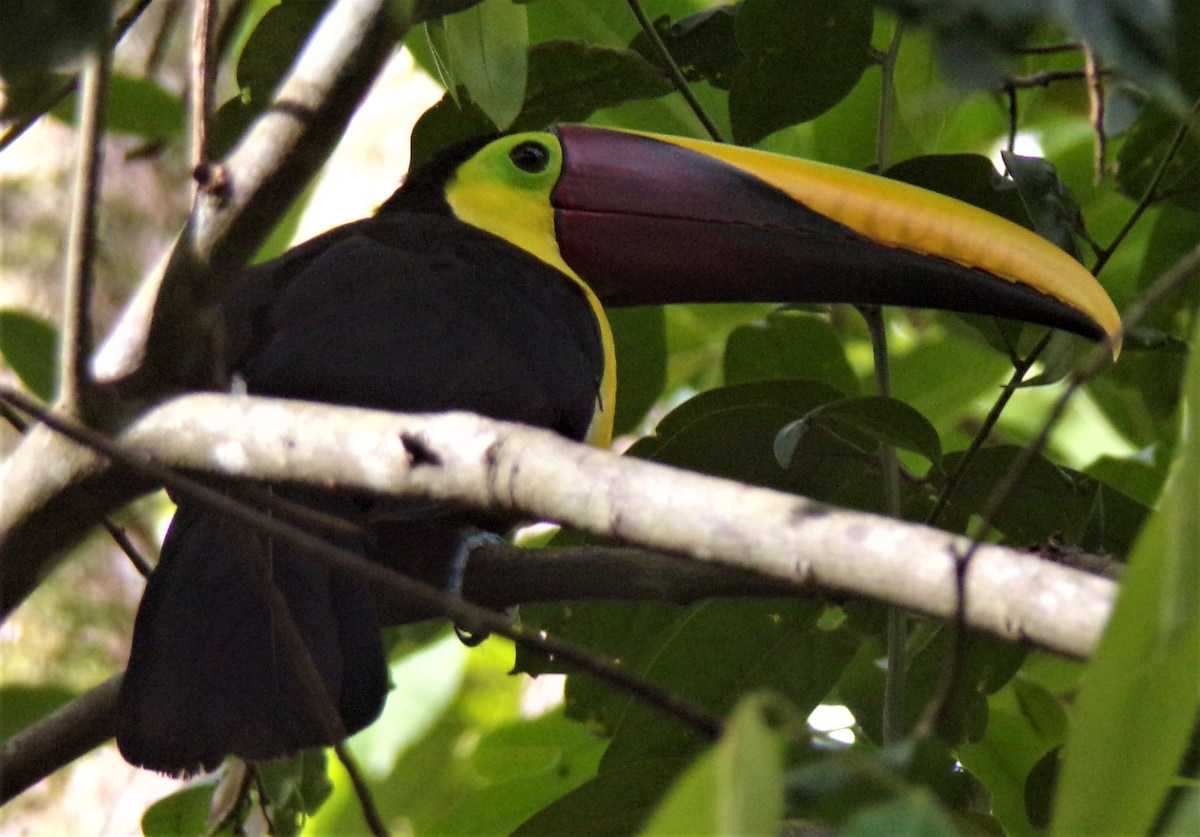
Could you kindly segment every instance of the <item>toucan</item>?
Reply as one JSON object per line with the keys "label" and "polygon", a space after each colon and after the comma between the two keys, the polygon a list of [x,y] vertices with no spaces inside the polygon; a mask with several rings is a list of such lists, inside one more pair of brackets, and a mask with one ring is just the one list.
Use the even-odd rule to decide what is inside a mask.
{"label": "toucan", "polygon": [[[937,308],[1029,321],[1118,344],[1120,318],[1102,287],[1078,262],[1031,231],[966,204],[881,177],[738,147],[637,132],[565,124],[546,131],[487,137],[452,147],[413,172],[373,216],[334,229],[247,271],[225,305],[225,370],[250,393],[407,412],[463,410],[552,430],[570,439],[608,445],[617,386],[614,345],[603,307],[713,301],[840,302]],[[332,743],[367,726],[378,716],[390,686],[380,624],[404,621],[405,614],[382,613],[364,582],[251,528],[181,500],[136,615],[130,658],[119,694],[118,746],[130,763],[177,776],[212,769],[230,754],[257,762]],[[346,547],[438,585],[453,586],[468,527],[497,530],[509,524],[457,509],[418,506],[281,486],[278,493],[361,525],[362,536],[343,539]],[[296,659],[273,620],[267,585],[281,593],[340,725],[320,722]]]}

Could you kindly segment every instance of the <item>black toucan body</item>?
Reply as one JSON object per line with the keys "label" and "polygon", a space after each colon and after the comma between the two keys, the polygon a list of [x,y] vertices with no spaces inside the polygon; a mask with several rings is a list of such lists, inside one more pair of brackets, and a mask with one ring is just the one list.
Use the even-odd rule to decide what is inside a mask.
{"label": "black toucan body", "polygon": [[[769,154],[684,139],[562,125],[554,130],[493,138],[455,147],[413,174],[373,217],[337,228],[247,272],[226,308],[227,368],[252,393],[409,412],[464,410],[551,429],[568,438],[605,445],[610,437],[616,374],[612,340],[602,306],[715,301],[850,302],[942,308],[1021,319],[1115,341],[1120,321],[1104,291],[1079,264],[1031,232],[959,202],[880,178]],[[368,725],[381,711],[388,685],[378,609],[364,583],[227,518],[181,503],[138,611],[131,656],[120,694],[118,744],[128,761],[174,775],[213,768],[229,753],[257,761],[331,743]],[[366,535],[343,545],[438,584],[449,583],[463,525],[503,526],[446,509],[402,507],[334,494],[280,488],[278,493],[365,525]],[[288,608],[340,724],[324,723],[271,613],[276,590]]]}

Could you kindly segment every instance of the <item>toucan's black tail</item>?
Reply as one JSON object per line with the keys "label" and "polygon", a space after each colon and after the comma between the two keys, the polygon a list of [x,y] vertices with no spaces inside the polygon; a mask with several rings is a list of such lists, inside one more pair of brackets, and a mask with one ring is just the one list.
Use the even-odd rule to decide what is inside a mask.
{"label": "toucan's black tail", "polygon": [[270,583],[280,591],[347,736],[367,725],[379,715],[389,684],[376,610],[368,590],[359,579],[329,568],[315,557],[272,540],[228,518],[183,507],[178,510],[165,542],[159,565],[150,578],[137,615],[130,659],[120,692],[117,742],[123,756],[133,764],[177,776],[215,768],[228,753],[252,760],[273,759],[305,748],[335,744],[320,716],[320,695],[310,694],[270,606]]}

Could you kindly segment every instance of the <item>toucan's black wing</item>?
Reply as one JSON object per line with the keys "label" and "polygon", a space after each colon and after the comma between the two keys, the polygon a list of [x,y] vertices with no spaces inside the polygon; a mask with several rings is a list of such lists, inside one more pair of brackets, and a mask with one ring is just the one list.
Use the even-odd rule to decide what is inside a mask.
{"label": "toucan's black wing", "polygon": [[[600,331],[586,299],[566,276],[487,234],[437,215],[386,215],[340,228],[249,272],[228,308],[230,366],[251,393],[404,411],[472,410],[488,416],[551,428],[572,438],[584,439],[594,412],[603,361]],[[377,716],[387,692],[387,674],[375,608],[368,587],[352,576],[330,570],[316,558],[218,515],[190,507],[182,502],[139,608],[130,660],[120,695],[118,744],[129,762],[174,774],[212,768],[228,753],[256,761],[334,742],[325,734],[264,597],[267,574],[282,594],[347,733],[363,728]],[[435,581],[444,577],[461,519],[440,510],[387,517],[368,543],[346,545]],[[346,497],[299,494],[282,492],[345,518],[371,523],[366,505]]]}
{"label": "toucan's black wing", "polygon": [[604,360],[600,334],[593,312],[577,286],[559,272],[503,241],[447,217],[404,214],[378,217],[339,229],[333,242],[314,251],[302,246],[266,269],[252,273],[241,296],[250,304],[231,309],[231,367],[244,378],[251,393],[413,412],[468,410],[491,417],[554,429],[570,438],[583,439],[592,420]]}

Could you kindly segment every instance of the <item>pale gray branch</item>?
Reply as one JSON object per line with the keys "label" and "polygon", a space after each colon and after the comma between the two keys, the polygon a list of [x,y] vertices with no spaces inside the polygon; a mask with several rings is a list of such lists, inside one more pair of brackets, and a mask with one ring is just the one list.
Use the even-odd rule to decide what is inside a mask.
{"label": "pale gray branch", "polygon": [[[177,398],[146,415],[119,437],[128,452],[164,465],[234,477],[309,484],[458,503],[563,523],[587,532],[670,553],[747,569],[801,585],[812,585],[890,604],[941,621],[953,620],[956,606],[954,562],[970,543],[963,537],[881,516],[830,507],[799,497],[624,457],[571,442],[552,433],[458,413],[410,416],[272,399],[205,394]],[[969,626],[1077,658],[1092,652],[1112,605],[1114,582],[1000,546],[981,546],[966,577]]]}
{"label": "pale gray branch", "polygon": [[212,383],[217,307],[228,286],[332,150],[361,99],[392,52],[409,21],[397,21],[387,0],[339,0],[329,8],[276,94],[271,105],[226,159],[217,165],[211,188],[199,190],[192,214],[171,252],[143,283],[115,329],[93,363],[98,379],[121,382],[121,393],[152,398],[165,389],[204,386]]}

